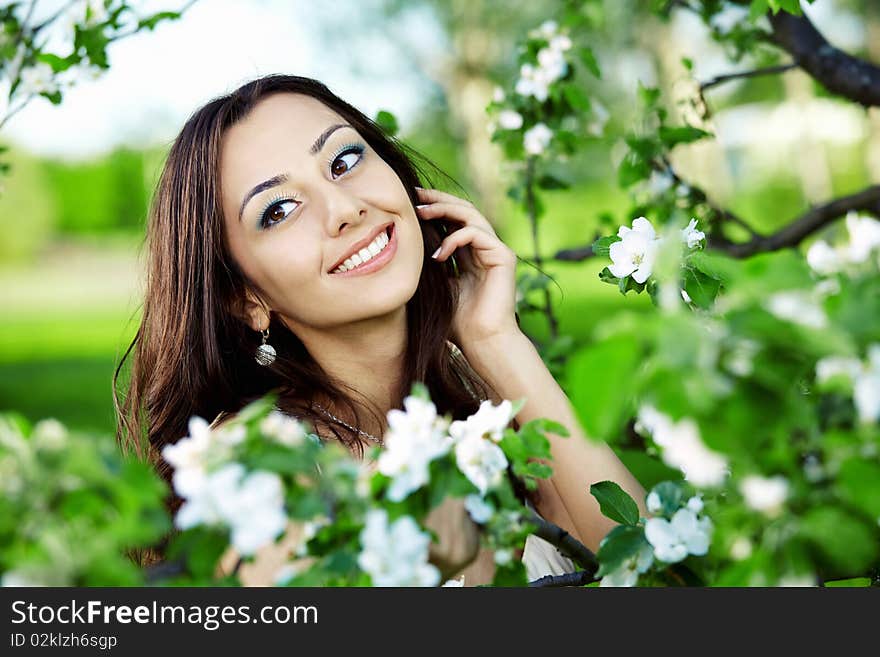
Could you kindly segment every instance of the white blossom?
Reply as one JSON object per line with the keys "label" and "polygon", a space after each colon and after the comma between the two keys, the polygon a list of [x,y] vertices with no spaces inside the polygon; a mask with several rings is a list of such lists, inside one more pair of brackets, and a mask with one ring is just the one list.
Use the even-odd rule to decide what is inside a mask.
{"label": "white blossom", "polygon": [[55,451],[61,449],[66,444],[68,436],[67,430],[61,422],[54,418],[46,418],[36,423],[33,429],[32,437],[37,447],[51,451]]}
{"label": "white blossom", "polygon": [[549,145],[553,135],[552,131],[543,123],[538,123],[525,132],[523,138],[524,149],[528,153],[534,155],[540,155]]}
{"label": "white blossom", "polygon": [[824,311],[806,292],[799,290],[789,290],[775,293],[765,300],[764,307],[772,314],[778,318],[811,328],[823,328],[827,326],[828,319]]}
{"label": "white blossom", "polygon": [[212,434],[209,424],[202,418],[198,416],[192,416],[189,421],[189,434],[176,443],[165,446],[162,450],[162,456],[174,469],[172,480],[173,487],[178,494],[184,497],[192,495],[203,486],[210,451],[212,444]]}
{"label": "white blossom", "polygon": [[629,275],[638,283],[644,283],[651,274],[656,259],[659,243],[654,229],[649,220],[644,217],[637,217],[632,224],[632,228],[621,226],[617,235],[623,239],[611,244],[609,248],[609,253],[612,263],[609,267],[609,271],[618,278],[623,278]]}
{"label": "white blossom", "polygon": [[695,513],[699,513],[703,510],[704,506],[703,500],[698,496],[693,496],[687,501],[686,507]]}
{"label": "white blossom", "polygon": [[689,223],[681,232],[683,242],[687,245],[688,248],[693,248],[699,245],[701,241],[705,239],[705,233],[696,229],[697,221],[695,218],[691,218]]}
{"label": "white blossom", "polygon": [[464,506],[474,522],[480,524],[484,524],[490,520],[494,511],[493,506],[482,497],[476,494],[471,494],[465,497]]}
{"label": "white blossom", "polygon": [[283,486],[279,475],[266,471],[256,471],[248,474],[242,464],[233,462],[222,466],[204,476],[200,488],[188,491],[183,504],[175,517],[175,525],[180,529],[187,529],[199,525],[227,525],[231,530],[231,543],[241,555],[251,555],[283,532],[288,521],[284,508]]}
{"label": "white blossom", "polygon": [[868,354],[867,363],[863,367],[854,384],[854,400],[861,423],[880,422],[880,343],[874,343],[868,347]]}
{"label": "white blossom", "polygon": [[657,492],[652,490],[649,494],[646,499],[646,503],[647,509],[650,513],[656,513],[660,511],[663,507],[661,499],[657,493]]}
{"label": "white blossom", "polygon": [[836,356],[831,356],[820,359],[816,364],[816,381],[820,384],[824,384],[832,378],[839,376],[847,376],[851,381],[855,381],[861,372],[862,368],[861,362],[856,358]]}
{"label": "white blossom", "polygon": [[507,467],[508,463],[503,451],[497,444],[476,434],[470,433],[455,443],[455,454],[458,467],[465,476],[477,487],[481,495],[485,495],[488,490],[499,484]]}
{"label": "white blossom", "polygon": [[572,46],[572,40],[566,35],[561,34],[552,37],[549,42],[549,46],[551,49],[563,52],[569,50]]}
{"label": "white blossom", "polygon": [[33,66],[23,69],[20,74],[20,81],[17,92],[27,96],[43,93],[53,93],[59,90],[59,86],[52,68],[48,63],[42,62],[38,62]]}
{"label": "white blossom", "polygon": [[772,517],[778,515],[789,493],[789,483],[785,477],[778,475],[769,478],[757,475],[749,475],[740,482],[739,489],[745,500],[746,505],[752,509]]}
{"label": "white blossom", "polygon": [[508,400],[504,400],[496,406],[489,400],[483,400],[476,412],[463,421],[453,421],[449,428],[449,434],[455,441],[460,440],[470,435],[485,437],[497,443],[502,440],[504,431],[513,417],[513,410],[512,403]]}
{"label": "white blossom", "polygon": [[255,471],[238,480],[237,486],[223,495],[219,501],[219,508],[224,519],[232,529],[231,542],[234,548],[242,555],[251,555],[283,533],[287,525],[287,516],[284,509],[284,489],[280,476],[275,473],[266,471]]}
{"label": "white blossom", "polygon": [[865,262],[871,253],[880,246],[880,221],[868,216],[863,216],[851,211],[846,216],[845,220],[849,235],[849,244],[846,252],[849,261],[855,263]]}
{"label": "white blossom", "polygon": [[646,572],[652,564],[654,555],[651,544],[646,544],[641,547],[637,553],[627,559],[615,570],[603,576],[600,582],[600,587],[632,587],[636,585],[639,574]]}
{"label": "white blossom", "polygon": [[816,240],[808,249],[806,255],[807,263],[817,274],[824,275],[829,275],[838,272],[844,266],[844,255],[840,250],[833,247],[827,242],[823,240]]}
{"label": "white blossom", "polygon": [[306,432],[301,422],[278,410],[273,410],[264,418],[260,422],[259,427],[261,432],[265,435],[273,439],[280,444],[293,448],[299,447],[304,443],[306,436]]}
{"label": "white blossom", "polygon": [[674,423],[670,418],[649,405],[643,405],[639,410],[636,427],[637,431],[650,433],[655,443],[661,448],[663,461],[668,465],[678,468],[684,473],[686,479],[696,487],[716,486],[722,483],[728,472],[727,460],[723,455],[708,448],[701,439],[697,425],[692,418],[684,418]]}
{"label": "white blossom", "polygon": [[513,557],[513,551],[508,548],[503,548],[494,551],[494,560],[497,565],[502,566],[508,565],[512,561]]}
{"label": "white blossom", "polygon": [[682,560],[689,554],[700,556],[707,554],[712,528],[712,521],[707,517],[698,518],[696,513],[689,508],[678,509],[670,521],[663,518],[648,518],[645,525],[645,536],[654,549],[654,555],[658,560],[670,563],[674,563]]}
{"label": "white blossom", "polygon": [[389,429],[385,437],[385,447],[378,460],[378,470],[383,474],[393,479],[387,493],[389,499],[396,502],[401,501],[413,491],[426,484],[429,479],[429,465],[431,461],[447,453],[453,441],[446,433],[447,425],[445,421],[437,416],[436,408],[433,403],[414,396],[408,396],[404,401],[405,412],[395,408],[388,412]]}
{"label": "white blossom", "polygon": [[428,562],[430,538],[428,534],[421,531],[413,518],[409,516],[402,516],[389,525],[387,510],[381,509],[372,509],[367,513],[365,526],[360,535],[362,550],[358,558],[359,567],[371,576],[373,585],[379,587],[402,586],[436,586],[440,579],[440,571]]}
{"label": "white blossom", "polygon": [[495,86],[493,90],[493,101],[497,103],[503,103],[506,97],[504,90],[499,86]]}
{"label": "white blossom", "polygon": [[731,545],[729,554],[731,559],[738,561],[744,560],[752,554],[753,546],[751,541],[746,537],[740,536],[735,539]]}
{"label": "white blossom", "polygon": [[537,29],[539,35],[549,39],[553,38],[557,34],[558,30],[558,24],[555,20],[549,19],[541,24]]}
{"label": "white blossom", "polygon": [[546,47],[538,51],[537,56],[539,67],[535,74],[541,79],[544,80],[549,84],[563,77],[566,73],[568,68],[563,51],[552,47]]}
{"label": "white blossom", "polygon": [[520,76],[515,85],[515,92],[520,95],[525,97],[532,96],[542,102],[546,100],[549,94],[548,86],[550,82],[547,75],[531,64],[527,63],[520,66]]}
{"label": "white blossom", "polygon": [[522,127],[523,123],[523,118],[521,114],[513,110],[506,109],[500,112],[498,118],[498,125],[505,130],[516,130]]}

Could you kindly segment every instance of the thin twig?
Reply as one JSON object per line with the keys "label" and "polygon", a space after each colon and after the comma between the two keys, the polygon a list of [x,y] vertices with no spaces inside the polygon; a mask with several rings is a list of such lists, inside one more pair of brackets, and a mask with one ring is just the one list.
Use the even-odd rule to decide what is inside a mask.
{"label": "thin twig", "polygon": [[586,571],[579,571],[572,573],[565,573],[561,575],[548,575],[528,583],[528,587],[551,587],[574,586],[583,586],[596,580],[594,576]]}
{"label": "thin twig", "polygon": [[[526,207],[531,229],[534,253],[534,264],[540,270],[542,263],[539,246],[538,235],[538,220],[536,214],[536,208],[534,192],[535,157],[528,157],[525,176]],[[549,289],[544,287],[544,313],[547,319],[552,339],[556,339],[558,335],[558,322],[553,312],[551,295]]]}
{"label": "thin twig", "polygon": [[780,65],[721,75],[712,78],[704,82],[700,83],[699,88],[700,93],[731,80],[751,78],[761,76],[783,73],[799,67],[797,63],[791,63]]}

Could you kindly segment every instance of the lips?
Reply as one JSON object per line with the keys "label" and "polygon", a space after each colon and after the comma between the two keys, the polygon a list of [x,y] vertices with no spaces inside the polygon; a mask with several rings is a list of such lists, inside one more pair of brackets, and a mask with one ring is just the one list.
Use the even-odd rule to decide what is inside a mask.
{"label": "lips", "polygon": [[373,229],[366,237],[356,242],[328,269],[327,273],[331,273],[347,259],[369,245],[379,235],[393,225],[393,220]]}

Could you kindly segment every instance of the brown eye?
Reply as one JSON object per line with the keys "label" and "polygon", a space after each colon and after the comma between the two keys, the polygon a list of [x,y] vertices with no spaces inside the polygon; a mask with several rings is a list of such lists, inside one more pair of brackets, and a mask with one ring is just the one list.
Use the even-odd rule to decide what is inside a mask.
{"label": "brown eye", "polygon": [[271,228],[287,218],[288,215],[293,212],[298,202],[295,198],[271,203],[262,214],[259,223],[259,228]]}
{"label": "brown eye", "polygon": [[[349,150],[337,157],[331,165],[331,172],[335,177],[345,173],[357,165],[362,156],[360,150]],[[350,160],[346,160],[346,158],[351,158]]]}

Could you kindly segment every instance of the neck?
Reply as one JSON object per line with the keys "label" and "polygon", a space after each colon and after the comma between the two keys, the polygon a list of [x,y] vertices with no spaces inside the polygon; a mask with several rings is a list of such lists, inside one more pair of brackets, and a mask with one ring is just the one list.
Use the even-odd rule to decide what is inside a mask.
{"label": "neck", "polygon": [[[329,329],[304,326],[297,326],[294,330],[310,354],[330,378],[355,390],[355,399],[361,401],[366,400],[380,411],[383,422],[382,426],[375,426],[374,421],[368,414],[363,417],[360,429],[378,437],[384,433],[384,420],[387,413],[395,403],[394,395],[402,375],[407,342],[406,307],[402,307],[388,314]],[[345,408],[336,407],[331,400],[318,400],[325,408],[338,417],[354,425],[355,421]]]}

